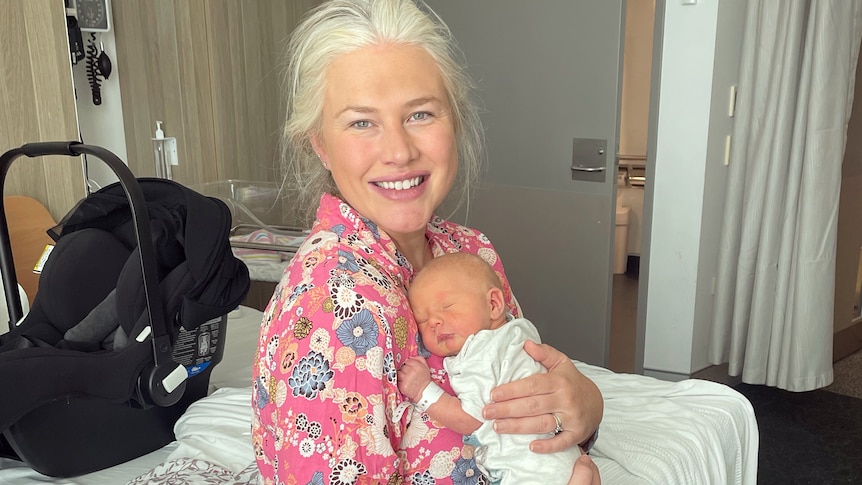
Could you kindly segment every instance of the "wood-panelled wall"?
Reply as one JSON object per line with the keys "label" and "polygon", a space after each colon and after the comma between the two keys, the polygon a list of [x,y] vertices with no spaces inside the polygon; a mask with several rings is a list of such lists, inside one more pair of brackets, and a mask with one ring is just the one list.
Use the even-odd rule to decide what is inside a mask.
{"label": "wood-panelled wall", "polygon": [[[0,84],[0,153],[30,142],[78,140],[77,120],[64,6],[63,0],[3,0],[3,13],[0,17],[0,70],[4,78]],[[80,159],[68,157],[42,157],[37,159],[18,158],[12,165],[3,188],[5,195],[26,195],[36,199],[46,207],[54,218],[59,220],[81,198],[86,195]]]}
{"label": "wood-panelled wall", "polygon": [[319,2],[311,0],[113,0],[112,4],[117,50],[116,62],[121,73],[121,90],[129,165],[137,176],[152,176],[155,172],[151,139],[154,133],[156,120],[162,120],[166,136],[177,138],[179,166],[173,167],[174,179],[186,185],[230,179],[276,181],[277,148],[283,102],[279,92],[279,73],[284,40],[304,13]]}

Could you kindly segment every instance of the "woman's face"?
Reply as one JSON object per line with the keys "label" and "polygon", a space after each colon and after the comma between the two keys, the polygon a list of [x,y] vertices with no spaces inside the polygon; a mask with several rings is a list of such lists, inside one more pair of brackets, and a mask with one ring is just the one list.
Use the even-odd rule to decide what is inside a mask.
{"label": "woman's face", "polygon": [[375,223],[399,243],[418,233],[424,234],[426,224],[453,184],[457,169],[457,152],[454,127],[442,78],[434,60],[422,48],[406,45],[386,45],[365,47],[336,58],[327,69],[321,132],[312,138],[312,143],[321,160],[329,168],[343,199],[361,214]]}

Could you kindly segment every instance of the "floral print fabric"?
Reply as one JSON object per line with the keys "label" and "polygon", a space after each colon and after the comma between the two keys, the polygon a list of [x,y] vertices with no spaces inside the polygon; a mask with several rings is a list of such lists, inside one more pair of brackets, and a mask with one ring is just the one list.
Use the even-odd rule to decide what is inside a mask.
{"label": "floral print fabric", "polygon": [[[256,459],[264,484],[348,484],[369,483],[430,485],[438,483],[473,484],[487,483],[474,462],[472,446],[462,444],[462,436],[439,426],[426,415],[409,408],[402,414],[404,398],[397,392],[396,369],[410,356],[420,354],[427,358],[434,380],[448,392],[452,392],[441,359],[423,349],[405,293],[415,271],[386,234],[335,196],[323,195],[311,233],[289,265],[264,315],[254,367],[252,436]],[[511,313],[518,314],[500,260],[487,238],[479,232],[435,217],[427,224],[426,235],[434,255],[462,251],[480,255],[494,267],[502,281]]]}

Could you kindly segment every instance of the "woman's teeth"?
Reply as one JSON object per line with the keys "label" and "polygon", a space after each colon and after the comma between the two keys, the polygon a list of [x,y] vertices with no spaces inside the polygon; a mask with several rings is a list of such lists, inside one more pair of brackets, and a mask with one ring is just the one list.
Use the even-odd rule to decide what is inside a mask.
{"label": "woman's teeth", "polygon": [[412,188],[416,186],[422,181],[422,176],[401,181],[389,182],[376,182],[376,185],[382,188],[389,190],[406,190]]}

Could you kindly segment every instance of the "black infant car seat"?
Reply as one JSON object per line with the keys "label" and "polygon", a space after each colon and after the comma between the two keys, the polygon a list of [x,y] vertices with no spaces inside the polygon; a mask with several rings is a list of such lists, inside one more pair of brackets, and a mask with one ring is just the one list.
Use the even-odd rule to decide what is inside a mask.
{"label": "black infant car seat", "polygon": [[229,244],[230,213],[222,201],[199,194],[179,184],[164,179],[135,179],[122,162],[109,151],[75,142],[52,142],[23,145],[0,156],[0,190],[11,162],[19,156],[91,154],[104,160],[121,180],[84,198],[49,234],[57,241],[43,268],[32,309],[22,321],[19,295],[7,289],[17,288],[7,226],[0,197],[0,265],[10,317],[10,331],[0,337],[0,453],[23,461],[42,474],[60,477],[74,476],[112,466],[155,450],[173,440],[173,424],[191,403],[207,394],[210,371],[221,360],[226,336],[226,314],[241,302],[250,288],[247,267],[232,255]]}

